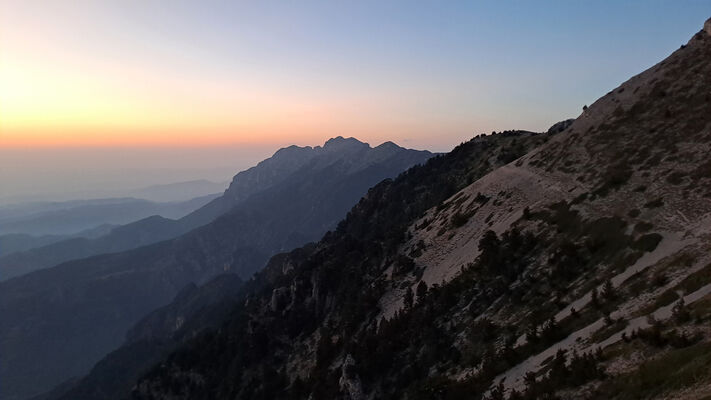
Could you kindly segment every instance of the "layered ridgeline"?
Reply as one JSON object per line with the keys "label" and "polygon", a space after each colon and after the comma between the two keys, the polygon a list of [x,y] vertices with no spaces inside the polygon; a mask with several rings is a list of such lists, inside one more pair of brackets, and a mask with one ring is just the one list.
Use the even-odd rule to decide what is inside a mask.
{"label": "layered ridgeline", "polygon": [[[37,248],[0,257],[0,280],[4,280],[36,270],[53,266],[63,262],[105,253],[119,252],[173,238],[210,222],[259,193],[279,210],[287,203],[284,198],[269,199],[274,193],[289,192],[289,186],[302,188],[299,184],[312,184],[300,192],[301,204],[293,205],[292,211],[308,208],[308,201],[320,202],[326,205],[325,215],[313,215],[316,208],[300,222],[307,223],[303,233],[296,231],[296,236],[285,243],[279,235],[280,229],[292,229],[289,223],[275,227],[263,225],[260,249],[265,255],[272,255],[275,249],[285,250],[304,243],[302,235],[309,240],[315,240],[345,212],[364,192],[366,188],[382,179],[396,175],[408,167],[426,159],[431,153],[404,149],[389,142],[374,148],[353,138],[347,139],[340,137],[328,140],[324,146],[304,147],[292,146],[278,150],[273,156],[248,169],[237,174],[223,195],[197,198],[174,206],[189,209],[182,218],[174,219],[155,215],[115,228],[108,233],[97,238],[77,237],[51,243]],[[263,214],[251,221],[261,226],[270,210],[258,201],[252,200],[251,205],[245,205],[243,212],[254,212]],[[63,217],[62,210],[55,210],[52,214],[59,218],[72,219],[72,214]],[[342,176],[347,176],[354,181],[339,182]],[[100,213],[111,214],[111,209],[101,209]],[[335,163],[337,169],[332,172],[327,169]],[[317,178],[322,178],[327,181],[322,186]],[[160,187],[147,190],[160,192]],[[338,191],[333,194],[325,193],[329,190]]]}
{"label": "layered ridgeline", "polygon": [[203,206],[216,197],[218,193],[224,191],[224,187],[216,192],[193,197],[185,200],[166,202],[157,202],[140,198],[123,197],[86,200],[76,200],[56,202],[45,202],[0,206],[0,235],[16,233],[38,236],[47,235],[70,235],[106,224],[113,225],[120,225],[132,222],[153,215],[158,215],[174,219],[180,218]]}
{"label": "layered ridgeline", "polygon": [[[292,147],[280,150],[271,159],[237,175],[223,197],[230,196],[231,200],[217,200],[182,220],[216,218],[211,222],[173,239],[119,253],[101,255],[69,262],[0,283],[0,381],[0,398],[21,398],[42,392],[71,377],[85,373],[97,360],[122,343],[127,329],[147,313],[167,303],[188,283],[203,283],[222,272],[235,273],[244,279],[261,268],[271,255],[320,238],[327,230],[333,227],[371,186],[431,157],[430,152],[410,150],[388,143],[372,148],[366,143],[339,137],[328,141],[323,147]],[[225,210],[230,201],[234,204],[227,212],[215,217]]]}
{"label": "layered ridgeline", "polygon": [[187,225],[172,218],[180,218],[204,206],[220,195],[212,194],[181,202],[161,203],[137,199],[108,199],[61,202],[26,206],[26,214],[14,215],[23,210],[8,207],[0,211],[0,232],[13,232],[0,235],[0,280],[4,280],[69,260],[102,253],[119,251],[174,237],[189,230]]}
{"label": "layered ridgeline", "polygon": [[[4,234],[0,235],[0,257],[15,253],[21,252],[35,248],[46,246],[50,244],[59,242],[67,239],[78,238],[97,238],[107,234],[116,226],[109,224],[102,224],[93,228],[65,235],[33,235],[18,233]],[[8,279],[1,272],[0,274],[0,280]],[[0,271],[4,271],[0,267]]]}
{"label": "layered ridgeline", "polygon": [[[666,60],[621,85],[591,105],[564,132],[528,138],[509,134],[478,138],[372,189],[337,228],[317,244],[272,259],[267,268],[245,286],[245,297],[219,327],[190,338],[136,381],[130,396],[137,399],[330,399],[405,398],[410,399],[533,398],[701,398],[709,395],[711,346],[711,164],[711,23]],[[527,153],[502,167],[506,154]],[[528,153],[525,148],[537,139],[546,142]],[[102,398],[100,385],[89,398]],[[112,395],[128,398],[126,392]]]}
{"label": "layered ridgeline", "polygon": [[[0,280],[4,280],[36,270],[53,266],[66,261],[106,253],[119,252],[173,238],[210,222],[253,195],[287,181],[289,177],[316,157],[326,158],[339,156],[338,152],[324,150],[325,146],[309,147],[290,146],[279,150],[271,157],[248,169],[237,174],[223,195],[197,199],[187,203],[194,204],[196,200],[201,202],[175,218],[175,214],[165,210],[148,212],[144,204],[154,204],[147,201],[135,200],[145,207],[136,211],[137,205],[127,200],[118,203],[107,200],[96,200],[83,202],[66,202],[64,206],[50,203],[45,206],[48,210],[30,215],[15,215],[23,210],[7,209],[5,218],[0,218],[0,230],[4,226],[10,231],[25,232],[28,226],[40,225],[44,231],[31,230],[31,233],[45,232],[53,226],[65,226],[69,220],[74,224],[88,223],[101,216],[119,215],[108,221],[124,224],[97,237],[82,235],[61,239],[10,236],[6,238],[0,237],[0,245],[8,241],[8,250],[26,243],[40,243],[44,240],[49,240],[47,244],[13,254],[6,254],[5,247],[0,248]],[[185,184],[149,187],[139,191],[135,194],[158,198],[173,194],[176,189],[185,188]],[[125,216],[142,215],[142,219],[133,222]],[[333,151],[332,144],[340,140],[335,139],[327,146]]]}

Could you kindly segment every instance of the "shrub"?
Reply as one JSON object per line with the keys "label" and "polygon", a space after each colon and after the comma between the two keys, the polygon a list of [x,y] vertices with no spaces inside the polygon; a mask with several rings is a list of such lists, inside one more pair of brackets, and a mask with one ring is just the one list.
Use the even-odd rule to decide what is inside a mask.
{"label": "shrub", "polygon": [[458,228],[466,224],[470,218],[470,214],[468,213],[464,213],[460,211],[457,211],[456,213],[451,216],[450,222],[453,227]]}
{"label": "shrub", "polygon": [[646,252],[650,252],[654,250],[662,239],[661,235],[657,233],[653,233],[649,234],[645,234],[638,239],[632,244],[632,248]]}
{"label": "shrub", "polygon": [[649,202],[644,205],[645,208],[657,208],[663,206],[664,204],[663,200],[660,198],[659,198]]}
{"label": "shrub", "polygon": [[685,175],[684,173],[679,171],[675,171],[666,176],[666,180],[668,183],[676,185],[680,185],[684,180]]}
{"label": "shrub", "polygon": [[646,232],[650,230],[653,226],[653,224],[646,222],[643,221],[636,224],[634,228],[634,231],[639,232]]}
{"label": "shrub", "polygon": [[604,179],[602,185],[595,190],[594,194],[601,196],[606,196],[610,190],[616,190],[625,185],[634,173],[627,162],[621,162],[608,167],[604,175]]}

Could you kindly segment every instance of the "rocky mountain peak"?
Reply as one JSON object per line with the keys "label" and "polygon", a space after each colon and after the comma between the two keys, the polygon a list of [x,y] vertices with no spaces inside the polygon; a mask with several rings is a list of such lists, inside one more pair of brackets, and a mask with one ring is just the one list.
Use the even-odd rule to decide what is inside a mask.
{"label": "rocky mountain peak", "polygon": [[396,149],[401,147],[391,141],[387,141],[377,146],[376,148],[389,149]]}
{"label": "rocky mountain peak", "polygon": [[341,136],[337,136],[326,141],[323,147],[324,150],[329,151],[354,151],[366,149],[370,149],[370,144],[362,142],[352,137],[346,138]]}

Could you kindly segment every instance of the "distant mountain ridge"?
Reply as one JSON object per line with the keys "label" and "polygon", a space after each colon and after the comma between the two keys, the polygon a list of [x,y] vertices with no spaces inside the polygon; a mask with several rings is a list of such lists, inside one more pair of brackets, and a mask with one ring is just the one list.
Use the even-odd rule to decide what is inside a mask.
{"label": "distant mountain ridge", "polygon": [[[85,235],[75,234],[59,240],[54,240],[47,244],[22,251],[0,256],[0,281],[5,280],[40,269],[50,267],[69,260],[84,258],[98,254],[122,251],[175,237],[196,227],[202,221],[196,220],[191,221],[196,225],[190,225],[184,217],[176,220],[157,215],[152,215],[127,224],[113,227],[99,235],[90,234],[94,232],[102,232],[101,229],[86,230]],[[183,215],[201,207],[219,195],[209,195],[169,206],[180,213],[167,215]],[[52,215],[64,220],[73,218],[71,212],[57,210],[52,211]],[[111,208],[101,207],[95,212],[104,213],[111,213]],[[152,211],[151,207],[142,211]]]}
{"label": "distant mountain ridge", "polygon": [[[20,398],[41,392],[72,376],[85,373],[91,365],[123,341],[124,332],[148,312],[167,303],[188,283],[203,283],[220,273],[231,272],[245,279],[262,267],[268,258],[276,252],[316,240],[335,225],[370,187],[432,157],[431,152],[410,150],[389,144],[373,147],[353,139],[336,138],[320,148],[292,148],[276,152],[273,160],[236,178],[221,201],[210,203],[205,210],[199,210],[180,221],[206,220],[234,201],[238,204],[211,222],[173,239],[119,253],[101,255],[69,262],[0,283],[0,347],[5,349],[0,364],[0,398]],[[239,192],[247,187],[259,187],[244,199]],[[293,158],[301,153],[304,159]],[[242,183],[243,177],[252,184]],[[57,340],[64,344],[58,349]]]}
{"label": "distant mountain ridge", "polygon": [[75,206],[111,202],[124,199],[133,199],[146,200],[159,203],[170,203],[181,202],[211,194],[223,192],[229,182],[225,181],[217,182],[205,179],[196,179],[186,181],[152,184],[148,186],[124,188],[104,189],[54,193],[45,193],[4,196],[0,197],[0,216],[9,210],[20,211],[29,209],[48,210],[62,208],[71,204]]}
{"label": "distant mountain ridge", "polygon": [[42,203],[27,206],[24,211],[22,206],[0,208],[0,234],[56,235],[64,235],[73,234],[105,224],[119,225],[133,222],[154,215],[158,215],[172,219],[180,218],[199,208],[217,196],[217,193],[190,199],[185,201],[161,203],[135,198],[121,198],[49,203]]}
{"label": "distant mountain ridge", "polygon": [[[45,235],[35,236],[24,234],[6,234],[0,235],[0,258],[10,254],[28,250],[73,238],[95,238],[103,236],[109,233],[115,226],[108,224],[103,224],[94,228],[67,235]],[[3,280],[2,272],[0,272],[0,280]]]}

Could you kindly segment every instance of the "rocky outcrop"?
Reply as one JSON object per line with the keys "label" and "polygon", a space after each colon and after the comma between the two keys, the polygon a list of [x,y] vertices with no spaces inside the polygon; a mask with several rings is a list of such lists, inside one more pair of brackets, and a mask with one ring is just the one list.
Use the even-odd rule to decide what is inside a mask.
{"label": "rocky outcrop", "polygon": [[342,392],[347,400],[362,400],[366,399],[363,389],[361,381],[356,372],[355,361],[352,355],[348,354],[344,359],[341,369],[341,375],[339,379],[339,385]]}
{"label": "rocky outcrop", "polygon": [[556,123],[549,128],[547,132],[547,134],[551,135],[563,132],[571,126],[575,120],[576,119],[568,119]]}

